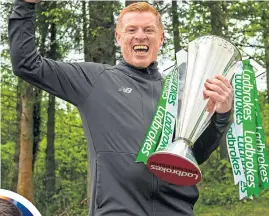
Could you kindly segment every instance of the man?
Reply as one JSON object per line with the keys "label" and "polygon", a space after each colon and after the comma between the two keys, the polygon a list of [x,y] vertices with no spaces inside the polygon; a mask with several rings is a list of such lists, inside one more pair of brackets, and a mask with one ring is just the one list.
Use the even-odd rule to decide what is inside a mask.
{"label": "man", "polygon": [[[99,216],[121,216],[125,215],[136,216],[165,216],[193,215],[193,207],[198,198],[198,191],[196,186],[182,187],[170,184],[163,181],[151,174],[143,163],[135,163],[136,157],[151,121],[159,99],[163,80],[161,75],[158,71],[156,60],[158,52],[164,40],[163,26],[158,12],[153,7],[146,3],[135,3],[123,9],[120,15],[115,35],[122,52],[124,60],[114,66],[92,63],[77,63],[69,64],[44,58],[36,50],[34,40],[34,29],[33,20],[35,4],[28,2],[39,2],[34,0],[25,0],[29,3],[19,0],[15,0],[14,10],[9,21],[9,33],[11,52],[11,56],[14,73],[25,80],[75,105],[80,112],[90,151],[91,175],[91,198],[90,215]],[[199,164],[203,163],[218,146],[219,142],[227,127],[232,105],[232,88],[227,80],[222,75],[205,83],[204,95],[214,102],[209,108],[210,112],[215,102],[217,113],[212,117],[212,122],[193,147],[194,154]]]}
{"label": "man", "polygon": [[22,214],[18,207],[16,206],[12,203],[7,200],[0,198],[0,216],[21,216]]}

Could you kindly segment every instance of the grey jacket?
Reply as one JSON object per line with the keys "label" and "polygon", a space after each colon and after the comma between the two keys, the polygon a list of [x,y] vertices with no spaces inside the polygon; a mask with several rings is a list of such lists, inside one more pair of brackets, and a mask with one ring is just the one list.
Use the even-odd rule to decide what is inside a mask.
{"label": "grey jacket", "polygon": [[[34,37],[34,4],[26,3],[21,0],[16,0],[13,12],[9,21],[9,32],[11,56],[14,74],[34,85],[75,105],[79,110],[82,120],[90,151],[91,176],[91,198],[90,215],[99,216],[170,216],[193,215],[193,207],[198,198],[198,191],[196,186],[182,187],[167,183],[152,175],[144,164],[134,162],[154,113],[160,95],[162,84],[162,77],[158,71],[156,63],[143,70],[135,68],[123,61],[116,66],[112,66],[94,63],[66,63],[55,61],[42,57],[35,48]],[[193,150],[198,163],[203,163],[218,146],[220,138],[227,128],[230,113],[213,115],[212,122],[194,146]]]}

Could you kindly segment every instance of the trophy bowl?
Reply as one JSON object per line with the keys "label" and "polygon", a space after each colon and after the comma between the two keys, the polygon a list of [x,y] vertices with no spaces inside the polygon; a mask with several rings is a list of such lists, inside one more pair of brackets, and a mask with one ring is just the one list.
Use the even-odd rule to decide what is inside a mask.
{"label": "trophy bowl", "polygon": [[221,74],[231,81],[237,67],[235,65],[241,58],[239,50],[231,43],[225,39],[217,36],[210,35],[200,37],[189,43],[186,62],[182,61],[182,53],[180,50],[176,56],[177,62],[176,66],[179,74],[178,99],[178,105],[175,129],[175,137],[174,141],[169,143],[165,146],[158,145],[154,153],[152,153],[148,159],[147,164],[148,169],[161,179],[170,183],[183,186],[188,186],[197,184],[201,179],[201,172],[192,150],[192,146],[211,122],[211,118],[214,113],[206,110],[208,100],[203,97],[204,84],[206,80],[214,77],[218,74]]}
{"label": "trophy bowl", "polygon": [[177,185],[181,185],[188,186],[197,184],[201,179],[201,172],[196,161],[192,151],[189,146],[190,145],[189,141],[183,138],[178,138],[177,140],[169,144],[165,150],[161,150],[152,154],[149,158],[147,163],[148,167],[151,171],[153,173],[160,178],[165,181]]}

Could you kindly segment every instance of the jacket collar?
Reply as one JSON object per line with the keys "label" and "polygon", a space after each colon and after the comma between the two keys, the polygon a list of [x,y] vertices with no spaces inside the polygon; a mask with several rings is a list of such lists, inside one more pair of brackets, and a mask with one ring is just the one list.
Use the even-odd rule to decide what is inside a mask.
{"label": "jacket collar", "polygon": [[[139,68],[127,63],[123,58],[115,67],[121,70],[125,73],[131,76],[136,75],[137,75],[140,77],[147,78],[145,79],[157,80],[162,79],[162,77],[158,69],[158,64],[156,61],[152,63],[146,68]],[[126,70],[127,69],[129,70]]]}

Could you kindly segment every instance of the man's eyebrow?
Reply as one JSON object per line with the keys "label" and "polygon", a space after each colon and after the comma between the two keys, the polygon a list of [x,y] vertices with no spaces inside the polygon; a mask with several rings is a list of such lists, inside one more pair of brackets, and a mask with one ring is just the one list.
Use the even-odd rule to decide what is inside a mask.
{"label": "man's eyebrow", "polygon": [[130,28],[136,28],[136,26],[134,25],[127,25],[126,24],[125,29]]}
{"label": "man's eyebrow", "polygon": [[155,26],[153,25],[149,25],[144,28],[155,28]]}
{"label": "man's eyebrow", "polygon": [[[128,28],[137,28],[137,26],[135,25],[127,25],[126,24],[125,29]],[[153,25],[148,25],[143,28],[155,28],[155,26]]]}

